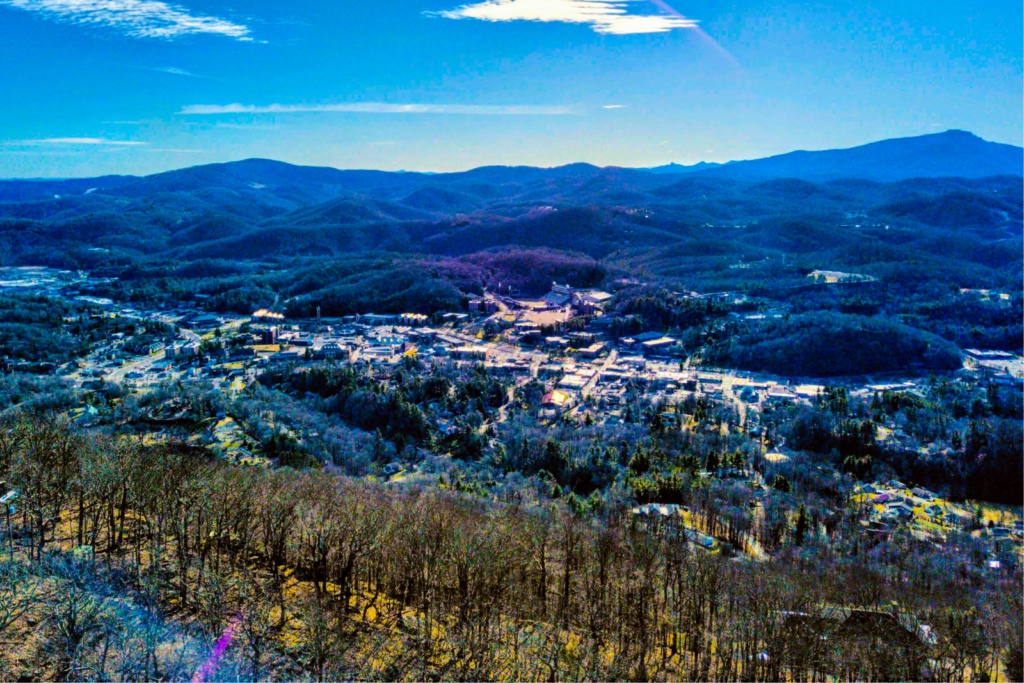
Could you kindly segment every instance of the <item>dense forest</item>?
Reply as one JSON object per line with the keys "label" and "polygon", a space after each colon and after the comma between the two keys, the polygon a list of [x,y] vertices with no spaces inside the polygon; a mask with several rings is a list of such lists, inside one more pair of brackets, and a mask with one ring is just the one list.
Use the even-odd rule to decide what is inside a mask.
{"label": "dense forest", "polygon": [[[54,679],[337,679],[781,680],[787,675],[855,680],[972,680],[992,676],[1021,678],[1022,603],[1017,579],[978,586],[968,564],[904,537],[842,557],[799,530],[793,550],[774,563],[737,563],[689,549],[668,529],[646,529],[615,508],[593,517],[566,507],[490,502],[442,490],[397,489],[346,480],[328,471],[263,471],[218,464],[183,444],[148,445],[128,437],[89,438],[54,419],[38,415],[6,425],[0,443],[0,475],[22,492],[0,569],[0,636],[6,644],[0,661],[14,676]],[[839,629],[850,608],[869,623],[890,624],[851,633]],[[841,523],[827,533],[845,537]]]}
{"label": "dense forest", "polygon": [[961,355],[954,345],[938,337],[895,322],[862,316],[827,312],[815,312],[747,326],[720,344],[711,347],[707,355],[709,362],[717,365],[789,375],[825,377],[890,372],[915,366],[928,370],[955,370],[961,366]]}

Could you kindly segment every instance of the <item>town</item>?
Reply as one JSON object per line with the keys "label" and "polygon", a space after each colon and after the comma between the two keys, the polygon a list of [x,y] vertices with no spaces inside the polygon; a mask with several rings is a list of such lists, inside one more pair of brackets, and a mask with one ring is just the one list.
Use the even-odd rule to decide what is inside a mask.
{"label": "town", "polygon": [[[677,339],[659,332],[613,336],[612,293],[553,283],[548,295],[530,299],[505,290],[469,299],[465,310],[433,314],[362,314],[335,318],[291,319],[265,308],[247,316],[206,311],[202,299],[150,310],[89,295],[89,276],[36,268],[9,273],[0,287],[34,290],[88,304],[96,315],[161,328],[166,334],[141,348],[122,332],[95,346],[89,354],[54,371],[79,391],[106,396],[143,396],[171,386],[197,386],[236,399],[270,370],[294,372],[307,367],[345,366],[360,370],[384,387],[413,362],[425,368],[479,369],[503,384],[503,407],[488,419],[492,430],[508,417],[519,391],[540,389],[539,418],[542,424],[616,426],[639,421],[638,405],[652,405],[660,421],[684,432],[697,428],[686,406],[716,406],[726,417],[718,427],[727,438],[734,434],[756,444],[752,458],[739,466],[700,471],[697,476],[727,480],[748,488],[753,506],[770,483],[764,473],[791,460],[786,441],[772,433],[770,414],[781,407],[819,403],[825,393],[840,388],[853,400],[882,396],[927,397],[929,376],[859,378],[823,383],[706,366],[697,354],[683,354]],[[922,542],[942,544],[952,530],[969,530],[986,544],[988,572],[1020,566],[1024,533],[1021,518],[1012,512],[988,511],[948,501],[926,489],[889,480],[855,485],[845,504],[858,511],[864,535],[881,539],[902,528]],[[759,561],[768,557],[751,534],[726,540],[704,517],[674,504],[651,503],[633,509],[633,514],[658,526],[680,523],[695,547],[717,552],[724,548]],[[1021,358],[1004,352],[968,350],[954,381],[974,392],[1019,395],[1022,383]],[[271,465],[261,445],[234,416],[221,411],[193,439],[236,465]],[[421,466],[397,461],[379,464],[374,476],[395,482],[423,481]],[[876,441],[894,446],[913,441],[899,424],[879,424]],[[81,426],[97,424],[104,402],[92,401],[68,413]],[[454,435],[460,428],[449,411],[432,411],[427,415],[441,435]],[[166,419],[177,408],[162,406],[159,417]],[[708,298],[727,299],[736,295],[722,292]],[[159,437],[161,419],[150,422]]]}

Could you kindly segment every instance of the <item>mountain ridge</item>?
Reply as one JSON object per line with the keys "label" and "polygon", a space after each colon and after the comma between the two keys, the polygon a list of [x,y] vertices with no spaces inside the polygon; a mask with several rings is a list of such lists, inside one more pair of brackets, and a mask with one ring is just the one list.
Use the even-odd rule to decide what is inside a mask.
{"label": "mountain ridge", "polygon": [[427,184],[438,187],[470,181],[498,186],[541,181],[558,182],[570,178],[597,177],[614,169],[654,176],[685,176],[757,181],[792,178],[816,182],[847,180],[894,182],[915,178],[979,178],[1006,175],[1024,176],[1024,148],[987,141],[967,131],[952,130],[941,133],[883,140],[850,148],[815,151],[799,150],[758,159],[720,163],[702,162],[688,166],[673,164],[649,168],[601,167],[581,162],[551,167],[489,165],[451,173],[392,172],[369,169],[339,169],[330,167],[297,165],[275,160],[255,158],[182,168],[145,176],[108,176],[52,180],[40,179],[0,179],[0,201],[28,201],[50,199],[57,195],[103,192],[134,199],[160,192],[184,192],[216,187],[242,192],[270,187],[303,187],[299,201],[306,203],[329,200],[345,193],[394,188],[410,193]]}

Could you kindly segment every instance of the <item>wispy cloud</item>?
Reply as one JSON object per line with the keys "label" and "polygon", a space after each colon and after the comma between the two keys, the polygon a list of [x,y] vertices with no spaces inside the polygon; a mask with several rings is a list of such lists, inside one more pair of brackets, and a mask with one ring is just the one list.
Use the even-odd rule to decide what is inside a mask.
{"label": "wispy cloud", "polygon": [[447,114],[470,115],[562,115],[575,113],[571,107],[559,106],[515,105],[457,105],[366,103],[334,104],[286,105],[274,104],[261,106],[236,104],[223,105],[191,105],[183,107],[178,113],[184,115],[253,114],[281,114],[315,112],[344,112],[390,114]]}
{"label": "wispy cloud", "polygon": [[486,0],[482,2],[463,5],[455,9],[428,14],[453,19],[475,19],[496,22],[503,22],[523,20],[529,21],[589,24],[597,33],[622,35],[629,34],[664,33],[675,29],[696,27],[696,22],[675,13],[663,14],[634,14],[629,11],[639,0]]}
{"label": "wispy cloud", "polygon": [[606,109],[615,109],[624,108],[627,106],[625,105],[604,105],[603,108]]}
{"label": "wispy cloud", "polygon": [[216,34],[242,41],[251,41],[250,28],[221,18],[190,13],[186,8],[156,0],[0,0],[1,5],[38,13],[51,19],[84,26],[99,26],[114,29],[132,37],[143,38],[171,39],[190,34]]}
{"label": "wispy cloud", "polygon": [[219,122],[214,125],[214,127],[227,129],[248,130],[273,130],[278,127],[274,125],[248,124],[244,124],[224,122]]}
{"label": "wispy cloud", "polygon": [[177,149],[155,148],[149,148],[145,150],[145,152],[158,153],[176,153],[189,154],[204,153],[208,150],[194,149]]}
{"label": "wispy cloud", "polygon": [[16,144],[67,145],[88,145],[111,146],[141,146],[149,144],[145,142],[133,141],[113,140],[102,138],[47,138],[45,139],[21,140],[15,142]]}
{"label": "wispy cloud", "polygon": [[132,65],[131,68],[175,75],[194,78],[201,78],[206,79],[210,77],[197,74],[187,71],[187,70],[175,67],[156,67]]}

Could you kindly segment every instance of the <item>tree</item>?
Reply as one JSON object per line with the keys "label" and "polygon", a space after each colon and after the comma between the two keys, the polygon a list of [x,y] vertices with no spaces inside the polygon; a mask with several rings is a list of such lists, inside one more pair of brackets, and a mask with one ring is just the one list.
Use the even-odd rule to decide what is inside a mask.
{"label": "tree", "polygon": [[805,506],[801,503],[799,507],[798,512],[794,535],[794,542],[796,546],[801,546],[803,545],[808,526],[807,514]]}

